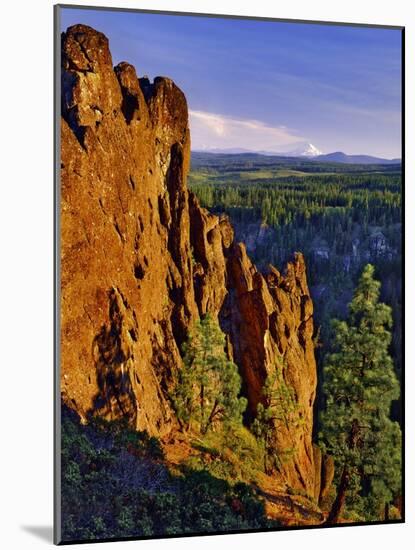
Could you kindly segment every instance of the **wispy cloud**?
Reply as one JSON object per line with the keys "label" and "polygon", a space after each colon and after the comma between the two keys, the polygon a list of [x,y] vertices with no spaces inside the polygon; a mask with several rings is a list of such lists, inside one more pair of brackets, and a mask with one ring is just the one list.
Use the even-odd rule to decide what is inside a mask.
{"label": "wispy cloud", "polygon": [[366,153],[387,158],[401,155],[401,32],[388,29],[301,24],[297,23],[211,18],[65,8],[62,12],[62,28],[77,23],[85,23],[105,33],[109,37],[114,64],[124,59],[135,65],[139,77],[147,73],[151,79],[160,74],[171,77],[184,92],[191,110],[192,140],[194,148],[240,148],[281,152],[296,149],[296,142],[311,142],[324,151],[342,150],[347,153]]}
{"label": "wispy cloud", "polygon": [[192,147],[196,149],[223,148],[241,148],[253,150],[284,151],[288,147],[305,140],[305,138],[284,126],[271,126],[262,121],[249,119],[235,118],[219,114],[196,110],[189,110],[192,141]]}

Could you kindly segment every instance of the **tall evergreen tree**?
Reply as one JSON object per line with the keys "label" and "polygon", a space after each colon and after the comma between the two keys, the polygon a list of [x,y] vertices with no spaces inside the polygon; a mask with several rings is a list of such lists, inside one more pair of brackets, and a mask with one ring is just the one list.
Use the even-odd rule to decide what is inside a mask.
{"label": "tall evergreen tree", "polygon": [[271,475],[274,469],[279,467],[282,462],[290,459],[295,449],[287,447],[282,449],[278,445],[277,432],[283,429],[289,430],[293,426],[299,426],[301,422],[299,415],[299,408],[294,395],[294,391],[285,381],[280,366],[276,365],[274,373],[267,376],[263,389],[263,403],[259,403],[257,407],[256,417],[252,425],[252,430],[264,451],[264,469],[267,474]]}
{"label": "tall evergreen tree", "polygon": [[375,268],[369,263],[364,269],[349,307],[348,321],[334,321],[334,351],[326,357],[323,388],[326,398],[326,406],[322,416],[322,432],[320,436],[323,448],[334,457],[339,477],[337,493],[327,520],[328,524],[338,522],[346,505],[349,511],[354,511],[368,519],[383,519],[389,504],[401,490],[401,433],[399,425],[390,419],[391,402],[399,398],[399,385],[389,351],[391,336],[389,330],[392,323],[391,308],[379,302],[380,283],[373,278]]}
{"label": "tall evergreen tree", "polygon": [[217,321],[207,314],[204,319],[197,321],[183,347],[184,357],[184,367],[180,372],[178,381],[173,398],[178,417],[184,426],[198,431],[203,434],[219,424],[228,424],[234,422],[240,422],[247,403],[245,397],[239,397],[241,386],[241,380],[236,365],[226,357],[225,349],[225,337],[220,328]]}

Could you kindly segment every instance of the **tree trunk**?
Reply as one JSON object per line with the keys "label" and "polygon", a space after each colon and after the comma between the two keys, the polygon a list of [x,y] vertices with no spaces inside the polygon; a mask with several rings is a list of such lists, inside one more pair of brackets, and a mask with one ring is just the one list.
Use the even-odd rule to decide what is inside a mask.
{"label": "tree trunk", "polygon": [[204,386],[202,383],[201,387],[200,396],[201,417],[201,433],[205,433],[204,430],[205,430],[204,421]]}
{"label": "tree trunk", "polygon": [[343,468],[342,474],[337,494],[330,511],[326,521],[327,524],[333,524],[338,523],[343,509],[346,497],[346,492],[348,488],[350,478],[348,469],[346,465]]}
{"label": "tree trunk", "polygon": [[208,419],[206,425],[206,433],[208,429],[216,414],[217,410],[218,403],[216,399],[215,402]]}

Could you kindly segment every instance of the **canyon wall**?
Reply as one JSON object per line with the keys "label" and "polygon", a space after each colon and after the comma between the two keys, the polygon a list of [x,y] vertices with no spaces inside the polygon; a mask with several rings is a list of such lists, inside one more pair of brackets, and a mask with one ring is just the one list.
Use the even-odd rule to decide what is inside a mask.
{"label": "canyon wall", "polygon": [[208,312],[217,318],[227,337],[227,351],[239,368],[248,402],[247,423],[254,417],[258,403],[263,400],[262,388],[268,375],[279,369],[295,400],[298,423],[276,428],[277,449],[292,448],[290,458],[281,462],[281,472],[291,486],[312,494],[316,491],[312,440],[312,415],[316,384],[316,366],[314,357],[312,303],[307,285],[304,257],[298,253],[282,274],[273,267],[265,274],[259,272],[247,256],[244,245],[234,242],[233,229],[228,219],[211,214],[200,206],[196,197],[187,189],[186,180],[190,159],[190,139],[186,97],[170,79],[158,77],[153,82],[137,76],[135,68],[124,61],[113,68],[107,37],[85,25],[75,25],[62,34],[61,217],[61,390],[64,403],[76,410],[85,423],[91,413],[111,419],[124,417],[136,428],[162,437],[179,428],[168,394],[182,363],[180,348],[193,321]]}

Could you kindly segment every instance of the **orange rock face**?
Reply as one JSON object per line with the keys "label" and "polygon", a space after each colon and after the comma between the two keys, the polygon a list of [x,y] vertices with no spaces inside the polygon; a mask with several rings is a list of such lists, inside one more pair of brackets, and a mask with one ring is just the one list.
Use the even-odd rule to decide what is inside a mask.
{"label": "orange rock face", "polygon": [[228,307],[224,307],[222,323],[231,338],[234,360],[240,367],[251,414],[255,416],[257,404],[263,400],[263,387],[268,375],[272,377],[276,369],[280,371],[280,378],[291,391],[294,402],[286,405],[292,409],[288,423],[282,422],[276,426],[276,452],[289,451],[283,459],[280,468],[290,485],[312,494],[315,473],[312,443],[313,409],[317,382],[313,337],[312,303],[307,285],[304,259],[301,254],[296,254],[293,262],[288,263],[284,277],[272,266],[266,275],[259,273],[248,257],[243,244],[236,244],[233,248],[228,264],[229,282]]}
{"label": "orange rock face", "polygon": [[313,406],[316,384],[316,366],[314,358],[312,304],[307,285],[304,260],[300,254],[288,265],[284,277],[273,267],[267,275],[260,274],[247,256],[244,245],[234,243],[232,228],[227,218],[214,215],[200,207],[195,196],[187,190],[186,177],[189,169],[190,143],[186,97],[170,79],[158,77],[154,83],[138,78],[133,67],[124,62],[113,68],[107,39],[104,35],[84,25],[75,25],[62,35],[61,231],[61,386],[63,400],[86,420],[89,414],[98,414],[110,419],[125,417],[137,428],[162,437],[178,427],[168,393],[181,362],[180,347],[192,323],[207,312],[218,317],[223,331],[227,334],[228,351],[239,367],[252,419],[262,398],[262,388],[268,374],[278,367],[294,394],[301,422],[277,433],[278,445],[293,447],[292,458],[281,467],[289,484],[314,494],[314,463],[311,439]]}

